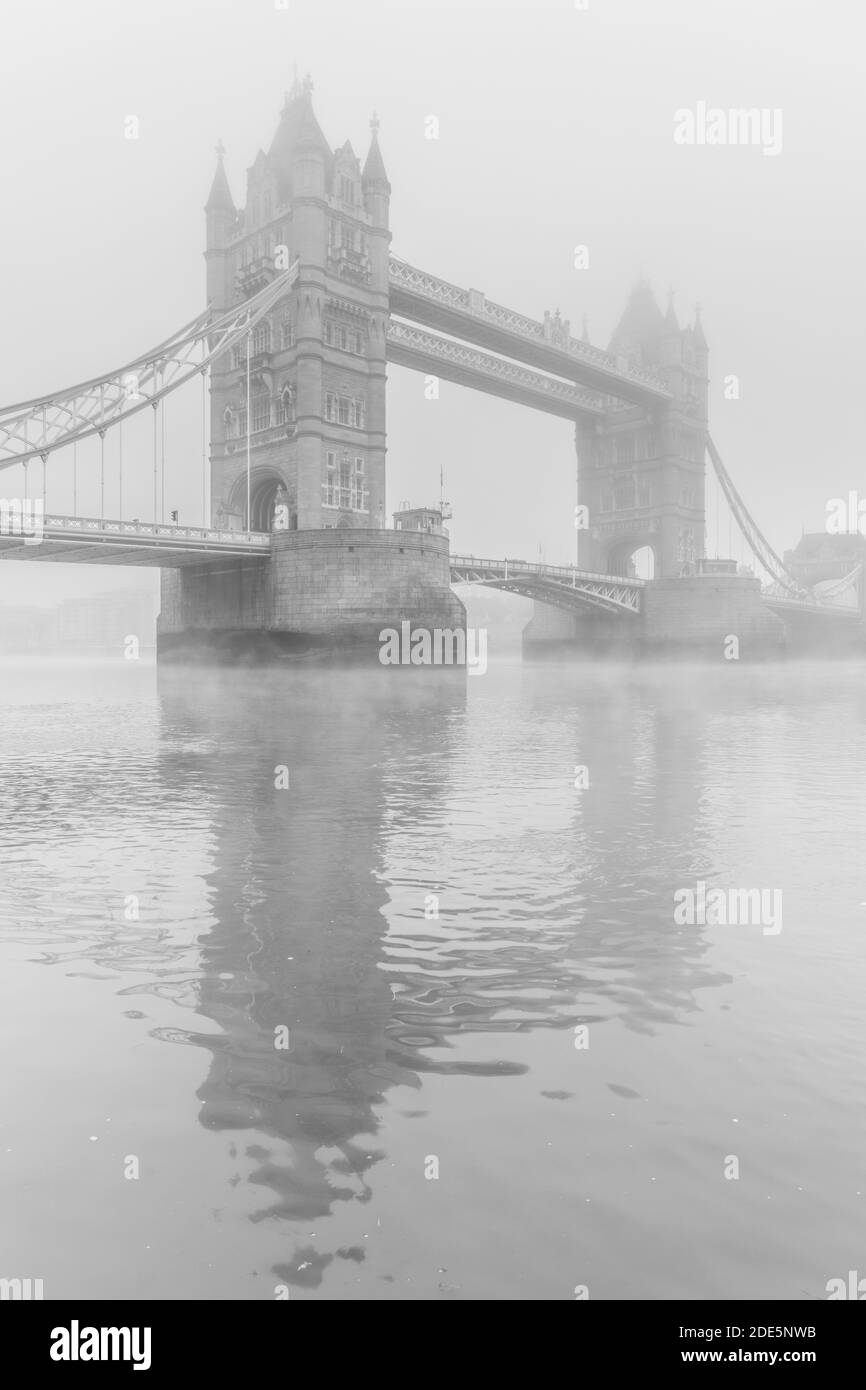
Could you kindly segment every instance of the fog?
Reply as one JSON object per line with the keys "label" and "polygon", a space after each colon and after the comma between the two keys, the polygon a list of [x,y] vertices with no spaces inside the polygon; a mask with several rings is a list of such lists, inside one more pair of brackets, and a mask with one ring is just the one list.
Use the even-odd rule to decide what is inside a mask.
{"label": "fog", "polygon": [[[569,4],[444,4],[207,2],[51,3],[7,5],[0,73],[4,182],[0,399],[5,405],[107,371],[157,342],[204,307],[204,205],[221,138],[235,202],[244,202],[246,169],[271,141],[295,67],[313,76],[315,113],[333,147],[349,138],[363,160],[374,108],[389,179],[393,254],[538,318],[558,306],[577,333],[585,314],[591,341],[605,347],[637,276],[649,277],[663,308],[670,285],[681,324],[700,302],[710,353],[710,430],[754,517],[779,551],[824,524],[826,500],[863,485],[864,186],[861,145],[866,113],[861,11],[838,0],[816,7],[786,1],[591,0],[586,11]],[[421,376],[389,368],[389,505],[437,498],[444,464],[454,550],[564,561],[573,556],[574,449],[570,424],[444,383],[438,402],[425,401]],[[673,113],[700,103],[781,111],[781,150],[675,144]],[[0,603],[45,602],[96,589],[156,584],[154,573],[10,563],[0,570]],[[169,405],[169,505],[198,521],[200,480],[193,406]],[[124,482],[130,515],[149,516],[150,474],[145,451]],[[71,506],[69,476],[51,477],[55,505]],[[96,504],[93,471],[81,484],[81,510]],[[724,378],[739,377],[739,400],[724,399]],[[589,268],[575,269],[574,246],[589,247]],[[135,114],[140,138],[124,139],[124,121]],[[424,138],[429,115],[439,121],[439,139]]]}

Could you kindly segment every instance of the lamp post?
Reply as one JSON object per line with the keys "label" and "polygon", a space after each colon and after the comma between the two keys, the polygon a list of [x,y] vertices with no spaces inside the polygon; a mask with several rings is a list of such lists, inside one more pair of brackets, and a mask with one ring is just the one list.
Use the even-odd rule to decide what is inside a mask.
{"label": "lamp post", "polygon": [[246,506],[247,536],[251,534],[251,475],[250,471],[251,423],[251,373],[250,369],[251,353],[251,340],[252,334],[251,329],[247,335],[247,362],[246,385]]}

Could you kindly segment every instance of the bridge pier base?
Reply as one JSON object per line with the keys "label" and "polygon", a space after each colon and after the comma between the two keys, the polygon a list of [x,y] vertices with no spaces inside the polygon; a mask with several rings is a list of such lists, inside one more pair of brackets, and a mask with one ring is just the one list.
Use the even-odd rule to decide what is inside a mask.
{"label": "bridge pier base", "polygon": [[783,656],[787,649],[786,626],[763,600],[758,579],[742,576],[702,576],[653,581],[642,590],[640,615],[614,615],[591,609],[572,613],[536,603],[534,613],[523,634],[525,657],[615,658],[657,660],[689,658],[762,660]]}
{"label": "bridge pier base", "polygon": [[157,631],[157,655],[160,662],[195,663],[270,662],[296,657],[339,656],[378,664],[381,631],[409,622],[413,629],[466,629],[465,608],[450,589],[449,544],[447,536],[426,533],[378,530],[334,529],[274,533],[269,559],[259,561],[242,559],[162,572],[162,602]]}
{"label": "bridge pier base", "polygon": [[581,611],[570,611],[536,602],[533,608],[533,616],[523,629],[522,644],[524,659],[559,659],[617,657],[626,658],[636,655],[636,641],[639,619],[607,613],[587,607]]}

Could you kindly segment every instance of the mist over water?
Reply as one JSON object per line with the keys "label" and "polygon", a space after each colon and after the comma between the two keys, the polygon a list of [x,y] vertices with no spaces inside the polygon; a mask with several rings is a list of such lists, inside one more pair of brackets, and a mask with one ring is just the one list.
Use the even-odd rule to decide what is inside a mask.
{"label": "mist over water", "polygon": [[[596,1298],[824,1298],[826,1281],[862,1264],[864,1123],[861,1078],[866,951],[864,888],[866,709],[862,664],[611,668],[494,661],[482,680],[440,670],[175,672],[135,663],[21,663],[4,665],[0,690],[0,1047],[0,1176],[5,1267],[45,1279],[45,1298],[271,1298],[282,1283],[294,1298],[387,1299],[571,1298],[580,1283]],[[696,883],[783,890],[785,927],[674,925],[673,893]],[[729,1155],[739,1158],[740,1181],[724,1180]],[[123,1179],[129,1155],[139,1158],[139,1180]],[[279,1028],[289,1028],[289,1050],[274,1047]]]}

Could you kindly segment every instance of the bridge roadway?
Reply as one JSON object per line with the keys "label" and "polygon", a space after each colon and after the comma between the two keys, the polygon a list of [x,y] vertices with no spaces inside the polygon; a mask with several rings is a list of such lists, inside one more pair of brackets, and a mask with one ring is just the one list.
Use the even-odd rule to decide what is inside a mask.
{"label": "bridge roadway", "polygon": [[[271,533],[227,531],[148,522],[45,515],[39,536],[20,535],[7,519],[0,527],[0,560],[144,566],[170,568],[216,563],[232,557],[264,562],[270,555]],[[507,558],[500,560],[453,554],[450,559],[450,576],[452,585],[478,585],[512,592],[571,612],[587,606],[635,618],[640,612],[645,580],[582,571],[575,567],[550,565]],[[766,604],[780,613],[813,613],[820,616],[860,621],[859,609],[807,600],[781,599],[764,595]]]}
{"label": "bridge roadway", "polygon": [[[157,523],[48,515],[43,517],[40,535],[11,534],[8,521],[0,529],[0,560],[147,566],[171,569],[213,563],[229,558],[266,560],[270,553],[271,533],[224,531]],[[587,573],[572,568],[537,564],[507,559],[499,561],[467,556],[451,557],[451,584],[482,584],[537,598],[557,606],[573,608],[582,601],[615,612],[638,613],[641,581]]]}
{"label": "bridge roadway", "polygon": [[147,522],[102,520],[93,518],[46,515],[41,524],[41,535],[30,537],[9,533],[8,523],[0,531],[0,560],[148,566],[163,568],[177,568],[235,557],[268,560],[270,552],[270,535],[265,533],[241,533]]}

